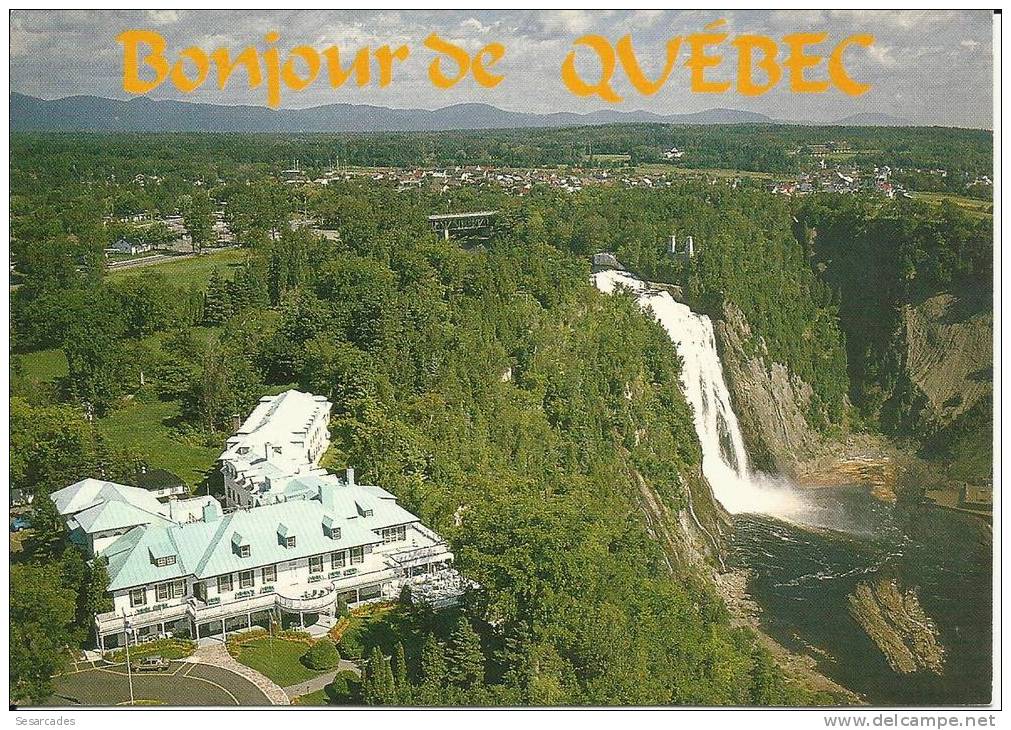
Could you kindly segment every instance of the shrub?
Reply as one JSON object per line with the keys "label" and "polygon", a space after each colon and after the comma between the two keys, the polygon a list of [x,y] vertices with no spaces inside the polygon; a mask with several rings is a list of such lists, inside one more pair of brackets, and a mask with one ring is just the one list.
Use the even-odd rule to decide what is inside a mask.
{"label": "shrub", "polygon": [[360,678],[353,672],[347,671],[343,671],[336,674],[334,680],[323,689],[332,704],[356,704],[358,700],[358,695],[360,684]]}
{"label": "shrub", "polygon": [[331,669],[337,666],[340,660],[340,655],[332,639],[325,637],[314,643],[303,656],[303,661],[309,668],[320,671]]}
{"label": "shrub", "polygon": [[344,632],[339,641],[337,647],[341,655],[349,659],[358,660],[363,657],[364,651],[358,631],[353,628],[350,628]]}

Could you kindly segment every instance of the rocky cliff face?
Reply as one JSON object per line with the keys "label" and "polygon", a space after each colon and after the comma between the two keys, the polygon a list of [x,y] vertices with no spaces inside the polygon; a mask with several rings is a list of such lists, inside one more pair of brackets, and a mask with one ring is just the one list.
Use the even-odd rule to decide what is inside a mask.
{"label": "rocky cliff face", "polygon": [[813,393],[811,386],[790,372],[784,364],[776,363],[766,364],[761,343],[757,352],[753,350],[751,329],[743,314],[734,304],[726,303],[722,317],[713,322],[725,375],[754,467],[761,471],[797,475],[802,463],[810,459],[823,449],[822,438],[807,423],[806,416]]}
{"label": "rocky cliff face", "polygon": [[903,306],[901,313],[901,331],[905,369],[913,389],[916,425],[916,430],[922,433],[933,433],[948,427],[984,399],[992,396],[993,341],[992,337],[993,317],[992,310],[978,308],[978,304],[949,293],[941,293],[914,305]]}

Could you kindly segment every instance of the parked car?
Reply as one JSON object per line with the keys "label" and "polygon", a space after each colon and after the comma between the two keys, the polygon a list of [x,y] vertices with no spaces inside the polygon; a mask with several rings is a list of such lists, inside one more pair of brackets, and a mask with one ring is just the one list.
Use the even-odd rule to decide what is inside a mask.
{"label": "parked car", "polygon": [[27,529],[31,527],[30,520],[24,516],[18,516],[13,519],[10,525],[10,531],[16,533]]}
{"label": "parked car", "polygon": [[142,658],[132,663],[132,669],[139,672],[150,671],[165,671],[169,669],[170,663],[167,659],[159,655],[154,655]]}

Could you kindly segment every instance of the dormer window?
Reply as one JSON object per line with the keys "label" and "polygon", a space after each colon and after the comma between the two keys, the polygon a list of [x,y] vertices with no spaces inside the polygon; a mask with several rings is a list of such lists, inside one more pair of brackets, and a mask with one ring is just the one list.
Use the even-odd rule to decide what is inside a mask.
{"label": "dormer window", "polygon": [[248,558],[251,554],[251,546],[245,538],[236,532],[232,537],[232,548],[234,553],[241,558]]}
{"label": "dormer window", "polygon": [[277,532],[279,544],[286,548],[294,548],[296,545],[296,540],[295,535],[291,533],[287,527],[283,523],[278,526]]}
{"label": "dormer window", "polygon": [[243,446],[238,448],[238,452],[240,455],[244,455],[248,454],[250,450],[248,446]]}
{"label": "dormer window", "polygon": [[341,540],[341,528],[336,524],[336,520],[330,516],[324,516],[322,523],[323,533],[329,538],[333,540]]}
{"label": "dormer window", "polygon": [[152,544],[149,548],[149,555],[152,564],[159,568],[174,565],[177,560],[174,547],[167,540]]}

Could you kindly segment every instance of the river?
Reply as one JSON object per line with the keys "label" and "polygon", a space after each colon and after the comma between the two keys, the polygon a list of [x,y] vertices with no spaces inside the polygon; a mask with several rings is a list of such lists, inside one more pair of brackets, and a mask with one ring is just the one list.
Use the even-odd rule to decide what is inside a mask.
{"label": "river", "polygon": [[[992,542],[988,527],[977,518],[924,505],[894,505],[874,499],[864,487],[801,488],[782,478],[753,472],[725,381],[710,320],[673,299],[668,292],[617,270],[595,273],[594,284],[606,294],[623,287],[634,292],[641,307],[651,312],[670,335],[682,360],[681,388],[693,409],[694,423],[703,450],[703,471],[718,501],[730,512],[735,525],[731,564],[750,571],[749,593],[763,610],[763,629],[787,648],[815,656],[823,673],[877,705],[927,705],[982,704],[990,701],[992,656]],[[914,590],[924,611],[933,623],[946,655],[941,675],[925,670],[902,674],[892,668],[879,648],[850,614],[848,599],[858,584],[881,578],[896,580],[903,590]]]}

